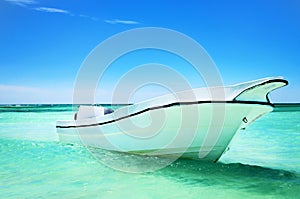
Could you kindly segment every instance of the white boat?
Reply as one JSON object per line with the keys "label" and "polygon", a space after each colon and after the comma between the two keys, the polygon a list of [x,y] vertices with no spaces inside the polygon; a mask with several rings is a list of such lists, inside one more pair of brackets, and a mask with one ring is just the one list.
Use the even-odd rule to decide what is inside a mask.
{"label": "white boat", "polygon": [[268,94],[272,91],[288,84],[288,82],[280,77],[261,79],[225,87],[199,88],[166,95],[158,97],[132,105],[125,106],[114,111],[110,109],[98,106],[80,106],[73,120],[69,121],[57,121],[57,131],[60,141],[71,143],[80,143],[90,147],[94,147],[106,150],[154,156],[179,157],[213,161],[217,161],[226,150],[231,140],[238,130],[244,129],[255,120],[265,114],[273,110],[273,106],[269,99]]}

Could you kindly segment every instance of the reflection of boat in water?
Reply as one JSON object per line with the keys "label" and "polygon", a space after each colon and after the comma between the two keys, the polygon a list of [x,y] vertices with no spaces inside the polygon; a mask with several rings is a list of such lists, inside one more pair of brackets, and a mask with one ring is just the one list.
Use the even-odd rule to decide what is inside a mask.
{"label": "reflection of boat in water", "polygon": [[226,149],[234,135],[238,130],[246,128],[248,125],[261,116],[273,110],[273,106],[269,100],[268,95],[273,90],[281,87],[287,85],[287,81],[281,78],[267,78],[225,87],[199,88],[158,97],[132,105],[125,106],[114,111],[107,108],[96,106],[80,106],[75,118],[71,121],[58,121],[56,126],[60,141],[74,143],[74,142],[81,143],[87,146],[99,148],[107,150],[125,152],[144,155],[185,157],[190,158],[217,161]]}

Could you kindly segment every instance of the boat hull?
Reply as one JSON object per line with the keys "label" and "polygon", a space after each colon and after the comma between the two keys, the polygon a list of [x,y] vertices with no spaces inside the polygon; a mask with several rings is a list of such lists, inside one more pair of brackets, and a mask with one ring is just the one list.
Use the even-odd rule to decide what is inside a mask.
{"label": "boat hull", "polygon": [[73,121],[73,124],[61,122],[57,127],[57,131],[60,141],[70,143],[79,143],[89,147],[94,147],[112,151],[116,151],[144,155],[196,159],[212,161],[217,161],[226,150],[230,142],[238,130],[246,128],[248,125],[261,116],[273,110],[271,104],[265,103],[260,103],[232,101],[230,102],[199,102],[161,107],[155,109],[151,109],[126,117],[109,122],[102,123],[95,118],[94,120],[78,121]]}

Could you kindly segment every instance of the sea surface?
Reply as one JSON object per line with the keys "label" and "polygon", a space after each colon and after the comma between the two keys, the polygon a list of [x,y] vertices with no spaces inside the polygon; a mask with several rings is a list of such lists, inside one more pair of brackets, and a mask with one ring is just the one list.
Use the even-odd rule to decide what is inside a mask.
{"label": "sea surface", "polygon": [[[299,198],[300,192],[300,104],[288,105],[279,104],[272,112],[260,118],[245,130],[238,132],[231,143],[230,148],[217,163],[213,163],[182,159],[177,160],[169,166],[155,172],[135,174],[117,171],[102,164],[84,147],[80,145],[64,144],[59,142],[56,133],[55,125],[57,120],[67,120],[73,118],[74,111],[72,105],[0,105],[0,198]],[[108,153],[105,158],[116,158]],[[120,107],[116,105],[113,109]]]}

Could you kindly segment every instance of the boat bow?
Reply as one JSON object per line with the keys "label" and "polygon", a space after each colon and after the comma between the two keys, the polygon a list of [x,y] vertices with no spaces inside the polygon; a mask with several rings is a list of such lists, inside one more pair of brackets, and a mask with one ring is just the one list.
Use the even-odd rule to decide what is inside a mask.
{"label": "boat bow", "polygon": [[275,77],[277,78],[266,78],[258,80],[248,82],[236,85],[235,84],[232,88],[237,91],[237,92],[236,96],[232,99],[235,101],[248,101],[261,102],[265,102],[270,103],[269,97],[268,96],[270,92],[274,90],[287,85],[288,83],[289,82],[280,77]]}

